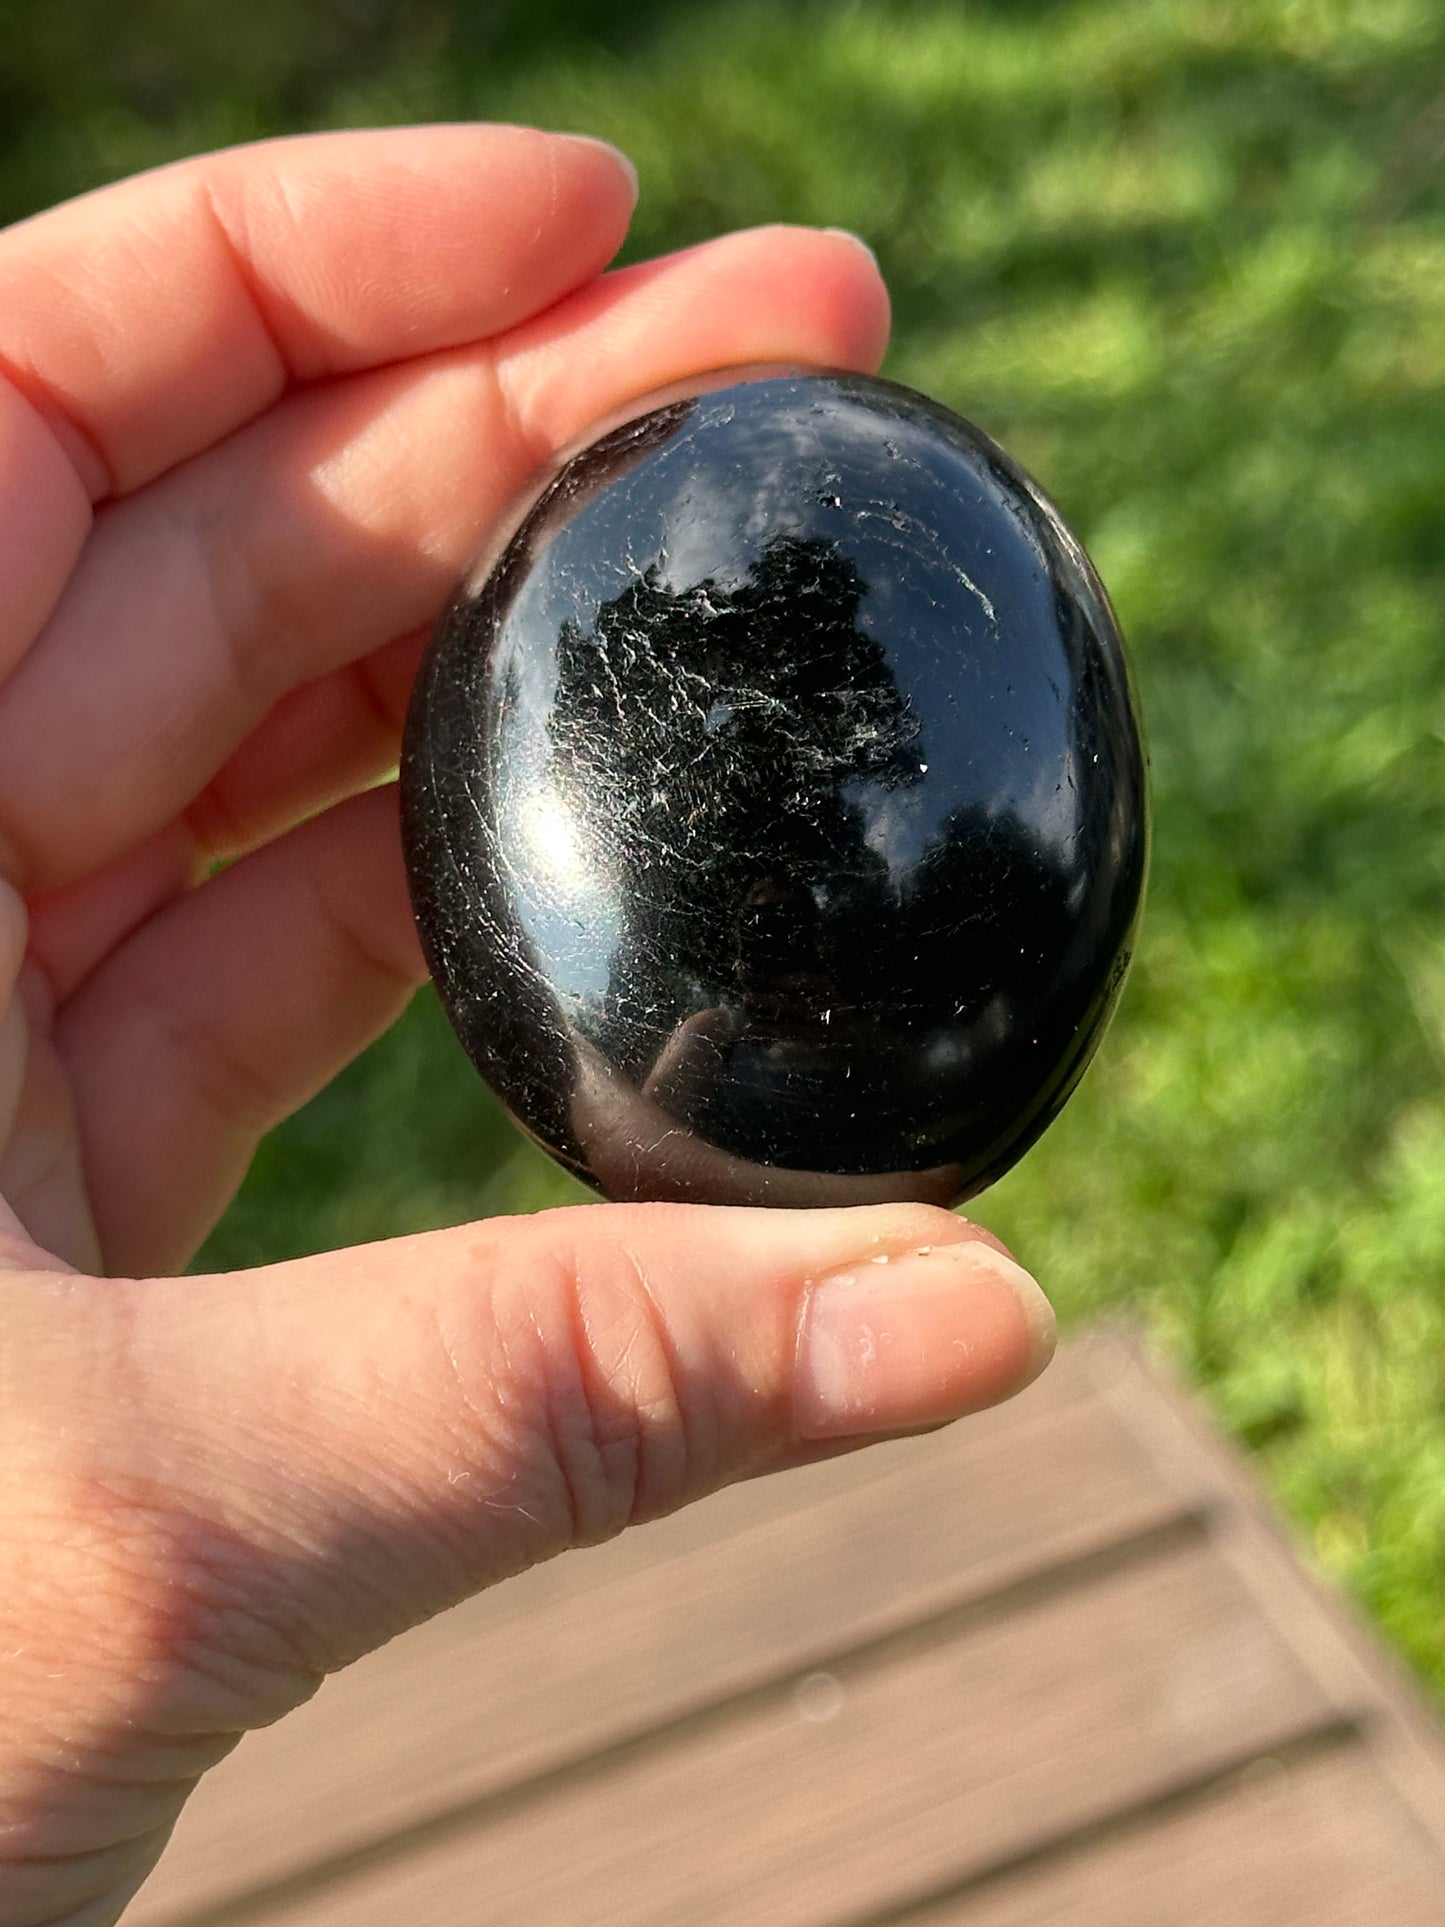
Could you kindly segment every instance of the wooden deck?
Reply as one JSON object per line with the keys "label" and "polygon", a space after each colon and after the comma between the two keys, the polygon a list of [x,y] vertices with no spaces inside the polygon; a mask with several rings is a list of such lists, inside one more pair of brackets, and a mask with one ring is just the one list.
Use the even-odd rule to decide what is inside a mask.
{"label": "wooden deck", "polygon": [[891,1927],[1441,1927],[1445,1920],[1445,1741],[1411,1689],[1342,1607],[1306,1576],[1234,1458],[1127,1341],[1107,1335],[1074,1344],[1023,1399],[959,1428],[724,1493],[688,1514],[535,1572],[399,1641],[326,1686],[300,1714],[244,1744],[196,1797],[126,1927]]}

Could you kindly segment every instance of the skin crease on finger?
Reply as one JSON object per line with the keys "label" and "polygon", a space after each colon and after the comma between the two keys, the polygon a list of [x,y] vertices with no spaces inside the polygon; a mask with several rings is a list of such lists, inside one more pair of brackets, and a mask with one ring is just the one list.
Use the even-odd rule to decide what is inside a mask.
{"label": "skin crease on finger", "polygon": [[8,675],[52,613],[78,561],[92,525],[91,507],[81,480],[49,425],[25,396],[0,375],[0,536],[6,552],[24,558],[24,567],[5,570],[5,596],[0,602],[0,683]]}

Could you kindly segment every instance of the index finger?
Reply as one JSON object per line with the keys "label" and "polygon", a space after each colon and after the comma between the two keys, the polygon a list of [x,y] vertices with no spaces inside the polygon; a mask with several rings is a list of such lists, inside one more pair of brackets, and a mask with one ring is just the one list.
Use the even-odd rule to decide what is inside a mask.
{"label": "index finger", "polygon": [[346,373],[482,338],[542,310],[601,271],[621,244],[636,193],[626,161],[603,143],[519,127],[456,125],[302,136],[241,147],[174,164],[88,195],[0,233],[0,369],[49,420],[94,498],[128,492],[261,413],[293,382]]}

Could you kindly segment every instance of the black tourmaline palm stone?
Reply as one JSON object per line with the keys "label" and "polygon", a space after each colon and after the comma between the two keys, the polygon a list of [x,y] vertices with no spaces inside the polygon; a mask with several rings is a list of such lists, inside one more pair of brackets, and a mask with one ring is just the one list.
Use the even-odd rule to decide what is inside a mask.
{"label": "black tourmaline palm stone", "polygon": [[1048,1126],[1083,1073],[1120,989],[1145,879],[1147,824],[1144,762],[1119,631],[1086,556],[1030,480],[980,431],[917,393],[855,375],[731,375],[653,405],[552,471],[505,549],[463,585],[442,622],[413,699],[403,765],[404,823],[416,914],[443,1005],[475,1065],[524,1127],[563,1164],[613,1197],[789,1204],[964,1199],[1004,1172]]}

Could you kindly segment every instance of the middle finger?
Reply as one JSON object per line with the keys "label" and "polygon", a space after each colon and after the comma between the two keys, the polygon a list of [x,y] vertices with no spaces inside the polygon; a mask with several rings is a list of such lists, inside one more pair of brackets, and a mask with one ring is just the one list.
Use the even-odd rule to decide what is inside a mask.
{"label": "middle finger", "polygon": [[882,353],[887,299],[865,253],[843,237],[776,228],[739,235],[607,277],[507,337],[296,395],[253,426],[102,513],[83,562],[44,633],[0,695],[0,845],[26,889],[53,888],[134,846],[183,810],[287,692],[334,674],[433,616],[472,549],[542,458],[631,397],[699,370],[760,360],[869,368]]}

